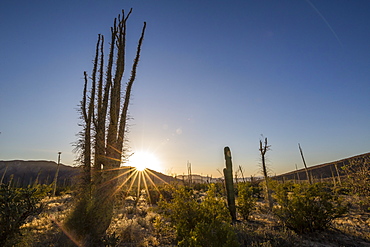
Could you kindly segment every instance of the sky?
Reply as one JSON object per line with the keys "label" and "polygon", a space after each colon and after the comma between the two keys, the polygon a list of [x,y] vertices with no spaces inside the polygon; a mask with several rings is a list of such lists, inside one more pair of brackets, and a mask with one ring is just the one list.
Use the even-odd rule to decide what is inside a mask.
{"label": "sky", "polygon": [[75,161],[74,144],[81,129],[78,108],[82,95],[84,70],[91,74],[98,33],[109,37],[113,20],[121,11],[133,8],[128,24],[127,62],[132,62],[144,20],[147,26],[137,77],[133,88],[130,112],[128,143],[132,152],[146,151],[155,155],[160,162],[161,172],[172,175],[187,174],[187,162],[191,163],[193,173],[219,177],[225,164],[223,150],[226,145],[231,149],[234,168],[242,167],[245,176],[260,176],[259,141],[267,137],[272,149],[266,153],[271,174],[279,174],[303,167],[297,143],[302,147],[307,165],[311,166],[369,152],[370,128],[370,1],[364,0],[351,1],[343,0],[240,0],[222,1],[218,0],[98,1],[2,0],[0,7],[0,160],[57,160],[59,150],[62,164],[78,165]]}

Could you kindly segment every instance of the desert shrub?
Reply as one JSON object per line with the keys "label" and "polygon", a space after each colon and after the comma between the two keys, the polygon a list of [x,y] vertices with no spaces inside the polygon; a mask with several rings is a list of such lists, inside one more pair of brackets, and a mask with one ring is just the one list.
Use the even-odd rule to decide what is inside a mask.
{"label": "desert shrub", "polygon": [[196,183],[191,186],[195,189],[193,190],[206,191],[208,188],[209,184],[207,183]]}
{"label": "desert shrub", "polygon": [[225,183],[223,182],[215,182],[217,183],[212,183],[215,189],[215,192],[218,194],[222,194],[223,196],[226,192]]}
{"label": "desert shrub", "polygon": [[159,203],[161,196],[164,200],[168,201],[172,199],[173,198],[173,194],[172,196],[174,190],[170,185],[166,184],[162,185],[160,185],[156,187],[149,187],[147,195],[148,195],[148,202],[155,205]]}
{"label": "desert shrub", "polygon": [[39,200],[43,199],[44,198],[49,195],[52,190],[52,185],[40,184],[36,185],[35,184],[32,188],[30,187],[27,189],[31,189],[35,191],[34,192],[33,196]]}
{"label": "desert shrub", "polygon": [[370,212],[370,158],[366,157],[364,158],[360,158],[352,160],[346,165],[341,168],[345,171],[347,176],[345,181],[344,186],[350,193],[349,194],[355,195],[356,200],[354,202],[358,204],[362,210]]}
{"label": "desert shrub", "polygon": [[162,211],[161,215],[157,215],[152,221],[154,230],[153,233],[154,236],[162,246],[171,246],[175,245],[176,234],[176,230],[170,222],[164,218],[167,218]]}
{"label": "desert shrub", "polygon": [[97,226],[100,222],[99,223],[99,218],[103,216],[102,210],[95,204],[99,205],[99,203],[94,204],[95,201],[92,199],[88,193],[84,193],[81,189],[76,195],[74,199],[73,207],[66,217],[63,223],[63,228],[74,240],[80,244],[88,246],[97,246],[102,244],[103,239],[104,235],[99,234],[97,231]]}
{"label": "desert shrub", "polygon": [[258,180],[257,182],[255,181],[253,182],[250,183],[250,184],[252,188],[253,192],[253,195],[258,198],[261,198],[263,193],[263,188],[259,185],[261,184]]}
{"label": "desert shrub", "polygon": [[246,220],[247,220],[249,216],[254,209],[255,208],[257,199],[254,194],[254,190],[250,183],[245,182],[247,183],[238,183],[238,189],[237,208],[239,213],[245,221]]}
{"label": "desert shrub", "polygon": [[191,192],[185,190],[185,188],[181,188],[176,190],[174,194],[174,198],[170,201],[161,200],[159,203],[159,213],[165,217],[168,218],[172,226],[176,232],[178,242],[187,241],[190,239],[192,229],[194,229],[196,225],[199,220],[199,213],[198,215],[199,205],[193,197]]}
{"label": "desert shrub", "polygon": [[295,185],[291,184],[282,184],[276,188],[276,192],[275,197],[279,205],[274,208],[274,214],[289,228],[299,233],[310,232],[317,230],[322,230],[327,229],[331,221],[345,213],[347,210],[347,206],[343,205],[341,198],[333,194],[325,187],[319,183],[311,185],[307,184]]}
{"label": "desert shrub", "polygon": [[348,186],[351,190],[353,193],[364,196],[370,196],[370,158],[357,158],[359,159],[352,160],[346,165],[341,168],[346,172],[347,176],[347,177],[346,181]]}
{"label": "desert shrub", "polygon": [[231,219],[224,200],[216,195],[215,191],[215,187],[211,185],[204,200],[198,203],[194,197],[192,191],[188,191],[183,188],[176,190],[174,194],[174,198],[171,202],[161,201],[159,204],[159,213],[169,220],[170,226],[175,230],[177,241],[179,246],[238,246],[235,233],[231,225]]}
{"label": "desert shrub", "polygon": [[18,237],[20,233],[20,228],[26,221],[29,216],[34,216],[40,214],[43,208],[43,204],[40,204],[41,199],[45,196],[48,191],[46,186],[38,185],[32,188],[31,187],[25,188],[13,188],[3,184],[1,184],[0,187],[0,246],[11,246],[15,244],[19,241]]}
{"label": "desert shrub", "polygon": [[118,246],[118,244],[120,240],[119,236],[118,235],[117,237],[115,232],[110,235],[106,235],[104,236],[102,242],[104,247],[105,246],[109,247],[112,246]]}
{"label": "desert shrub", "polygon": [[208,190],[207,195],[203,201],[199,205],[199,212],[201,220],[202,221],[198,222],[192,234],[192,240],[193,246],[238,246],[238,242],[236,240],[236,236],[231,225],[231,221],[230,214],[227,208],[224,200],[216,195],[214,186],[210,184],[210,189]]}
{"label": "desert shrub", "polygon": [[237,224],[235,228],[238,232],[238,236],[241,246],[262,247],[260,246],[279,247],[285,247],[302,246],[302,242],[299,235],[292,230],[286,228],[282,226],[278,226],[261,224],[254,224],[250,222],[244,222],[241,224]]}
{"label": "desert shrub", "polygon": [[126,219],[120,226],[120,238],[121,244],[134,244],[137,246],[144,238],[144,234],[142,230],[142,228],[135,219]]}

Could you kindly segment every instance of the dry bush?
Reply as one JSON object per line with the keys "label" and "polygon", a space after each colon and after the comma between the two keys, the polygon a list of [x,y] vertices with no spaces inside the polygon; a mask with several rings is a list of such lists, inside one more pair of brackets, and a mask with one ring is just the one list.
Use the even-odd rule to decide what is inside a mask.
{"label": "dry bush", "polygon": [[361,157],[350,161],[348,165],[343,166],[342,169],[346,172],[347,176],[345,181],[345,185],[346,189],[350,191],[353,196],[354,194],[354,201],[362,210],[366,212],[370,212],[370,157]]}
{"label": "dry bush", "polygon": [[274,213],[281,221],[287,227],[299,233],[310,232],[327,229],[332,221],[334,219],[344,214],[348,209],[346,205],[343,205],[341,198],[335,195],[321,184],[317,183],[312,185],[306,184],[282,184],[276,188],[276,192],[275,196],[278,204],[278,206],[274,208]]}
{"label": "dry bush", "polygon": [[204,200],[199,203],[192,190],[188,191],[184,188],[181,188],[175,191],[174,195],[174,199],[169,202],[163,201],[160,202],[158,211],[163,217],[161,221],[156,223],[156,225],[162,228],[169,228],[170,233],[176,232],[176,241],[179,246],[239,246],[235,233],[231,224],[231,218],[224,199],[216,195],[215,191],[215,187],[211,185]]}
{"label": "dry bush", "polygon": [[30,217],[39,215],[43,209],[43,204],[39,202],[43,199],[50,190],[49,186],[36,185],[35,187],[19,188],[14,188],[9,185],[0,184],[0,246],[12,246],[20,241],[19,235],[21,234],[21,226],[26,223],[26,220]]}
{"label": "dry bush", "polygon": [[257,199],[257,197],[255,196],[253,188],[250,183],[245,182],[243,183],[238,183],[238,188],[237,207],[238,211],[244,220],[247,220],[249,216],[255,208]]}

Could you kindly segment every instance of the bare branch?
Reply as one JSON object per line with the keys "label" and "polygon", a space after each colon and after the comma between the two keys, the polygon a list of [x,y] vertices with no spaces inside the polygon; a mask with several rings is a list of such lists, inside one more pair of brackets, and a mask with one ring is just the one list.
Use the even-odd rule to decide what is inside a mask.
{"label": "bare branch", "polygon": [[144,22],[140,39],[139,40],[136,54],[132,68],[131,72],[131,76],[128,83],[126,88],[124,105],[121,113],[119,129],[118,138],[118,140],[120,144],[120,151],[122,148],[126,126],[127,116],[130,98],[131,94],[132,86],[136,78],[136,74],[141,52],[142,43],[144,38],[146,27],[146,22]]}

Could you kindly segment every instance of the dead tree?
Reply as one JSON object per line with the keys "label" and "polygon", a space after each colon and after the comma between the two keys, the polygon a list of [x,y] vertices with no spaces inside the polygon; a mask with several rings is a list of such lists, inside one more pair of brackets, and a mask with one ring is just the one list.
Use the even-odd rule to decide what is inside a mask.
{"label": "dead tree", "polygon": [[336,170],[337,175],[339,184],[342,185],[341,178],[338,168],[337,164],[338,165],[339,164],[335,163],[334,166]]}
{"label": "dead tree", "polygon": [[336,188],[336,181],[335,176],[331,165],[330,168],[330,169],[332,177],[334,188]]}
{"label": "dead tree", "polygon": [[[123,159],[126,128],[130,98],[133,84],[135,80],[146,26],[145,21],[142,29],[130,75],[123,91],[122,79],[125,73],[127,20],[132,12],[132,8],[126,16],[124,11],[114,20],[114,24],[111,30],[111,38],[107,64],[104,70],[104,35],[98,36],[92,73],[89,79],[85,71],[85,82],[80,110],[83,122],[83,128],[78,146],[81,155],[80,160],[84,169],[83,186],[83,191],[80,201],[80,205],[77,205],[75,211],[65,225],[79,235],[80,240],[86,243],[96,244],[104,235],[111,222],[114,204],[114,196],[117,186],[118,171]],[[88,82],[90,78],[91,83],[90,91],[88,89]],[[76,224],[77,220],[82,225]],[[83,222],[78,218],[83,218]],[[75,229],[79,227],[84,229]]]}
{"label": "dead tree", "polygon": [[239,164],[239,170],[241,174],[241,176],[243,180],[244,184],[246,182],[245,178],[243,174],[242,168]]}
{"label": "dead tree", "polygon": [[262,169],[265,181],[265,191],[267,198],[269,209],[272,210],[273,204],[273,203],[271,195],[271,191],[269,187],[269,181],[267,169],[265,159],[265,155],[268,150],[270,150],[270,146],[268,144],[267,139],[266,137],[263,144],[261,139],[260,142],[260,146],[259,150],[261,155],[262,163]]}
{"label": "dead tree", "polygon": [[4,171],[0,181],[0,184],[2,184],[6,173],[8,168],[8,164],[7,164]]}
{"label": "dead tree", "polygon": [[300,145],[301,144],[298,144],[300,152],[303,162],[303,165],[304,163],[307,178],[310,184],[312,185],[313,181],[312,183],[312,178],[309,173],[308,170],[304,157],[302,149]]}
{"label": "dead tree", "polygon": [[188,160],[187,164],[188,176],[188,180],[190,186],[193,182],[192,179],[192,169],[191,164]]}
{"label": "dead tree", "polygon": [[[53,189],[52,196],[55,196],[56,192],[57,184],[58,180],[58,176],[60,167],[60,158],[61,152],[58,152],[58,160],[56,172],[54,178],[53,185]],[[36,184],[36,181],[35,182]]]}
{"label": "dead tree", "polygon": [[297,164],[295,164],[297,177],[298,183],[300,183],[300,179],[299,172],[297,166]]}

